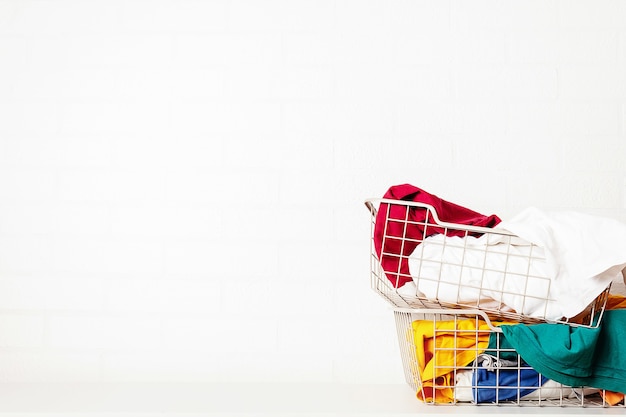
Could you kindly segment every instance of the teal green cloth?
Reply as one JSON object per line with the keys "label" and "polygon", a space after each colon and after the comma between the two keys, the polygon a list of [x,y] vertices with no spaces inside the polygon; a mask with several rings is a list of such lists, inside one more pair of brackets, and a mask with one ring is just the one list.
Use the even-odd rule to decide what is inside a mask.
{"label": "teal green cloth", "polygon": [[484,353],[499,359],[513,361],[518,361],[518,354],[514,347],[507,340],[502,333],[496,332],[492,332],[489,336],[489,340],[487,349]]}
{"label": "teal green cloth", "polygon": [[495,343],[500,343],[500,347],[511,347],[534,369],[548,378],[563,384],[574,387],[584,386],[624,393],[626,389],[626,310],[609,310],[604,312],[604,317],[600,326],[596,328],[576,327],[563,324],[502,325],[502,337],[491,337],[488,349],[495,349]]}

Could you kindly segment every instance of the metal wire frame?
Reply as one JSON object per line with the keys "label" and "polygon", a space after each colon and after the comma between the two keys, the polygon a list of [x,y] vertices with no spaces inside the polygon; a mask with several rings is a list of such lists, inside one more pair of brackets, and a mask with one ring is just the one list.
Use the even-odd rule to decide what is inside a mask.
{"label": "metal wire frame", "polygon": [[[433,207],[422,203],[377,198],[365,200],[365,204],[370,213],[371,225],[370,254],[370,287],[393,306],[401,308],[471,308],[480,309],[493,318],[511,320],[525,323],[542,322],[551,322],[594,327],[599,325],[608,299],[610,285],[582,312],[575,317],[547,318],[545,314],[526,314],[523,308],[519,311],[515,311],[501,301],[508,297],[520,297],[523,305],[542,305],[545,313],[549,303],[554,301],[551,291],[551,278],[533,270],[533,266],[546,260],[536,245],[526,243],[527,253],[510,253],[511,243],[522,239],[505,230],[442,222]],[[392,271],[394,276],[407,278],[416,283],[416,290],[412,292],[397,288],[383,269],[374,244],[374,233],[380,203],[385,203],[388,210],[391,205],[399,205],[426,211],[425,220],[416,222],[411,220],[408,215],[403,219],[393,219],[385,212],[385,228],[388,222],[396,222],[406,230],[408,226],[420,226],[424,233],[419,236],[393,236],[383,233],[383,239],[393,239],[403,245],[409,241],[416,245],[416,250],[411,255],[388,254],[382,251],[381,256],[389,255],[403,258],[420,266],[408,276],[400,271]],[[440,244],[442,256],[438,259],[423,259],[424,242],[429,236],[428,229],[435,227],[447,234],[450,230],[463,237],[482,235],[487,242],[500,241],[506,249],[505,253],[494,251],[488,243],[483,249],[467,248],[467,239],[461,239],[460,243],[452,244],[445,240],[441,243],[428,243],[431,248],[433,244]],[[502,284],[509,278],[525,282],[524,290],[515,291],[503,286],[498,289],[484,287],[484,277],[490,274],[502,274]],[[459,296],[454,300],[440,298],[440,289],[444,286],[470,292],[480,295],[473,300],[463,299]],[[462,282],[460,275],[469,271],[481,276],[479,284]],[[445,250],[453,250],[460,255],[460,260],[453,262],[443,256]],[[435,287],[434,294],[424,295],[417,290],[421,284]],[[500,269],[487,264],[487,258],[498,256],[503,265]],[[439,271],[436,276],[422,274],[422,265],[428,265]],[[470,263],[468,254],[483,258],[482,264]],[[509,266],[515,262],[526,269],[513,271]],[[537,293],[536,288],[544,288],[543,292]],[[531,285],[535,292],[526,291]]]}
{"label": "metal wire frame", "polygon": [[[437,370],[438,356],[463,351],[470,351],[479,359],[481,352],[477,347],[457,347],[457,338],[477,338],[486,334],[502,332],[493,323],[485,312],[478,310],[425,309],[406,309],[396,308],[394,314],[401,358],[406,382],[416,393],[418,399],[427,405],[448,406],[454,405],[539,407],[626,408],[625,404],[611,405],[606,401],[606,392],[588,387],[570,387],[554,384],[550,387],[525,383],[521,377],[521,372],[530,369],[514,351],[498,346],[490,351],[497,362],[506,354],[513,355],[517,358],[500,367],[495,367],[492,372],[518,372],[517,384],[500,385],[498,376],[495,383],[490,385],[479,384],[473,379],[466,379],[464,383],[455,382],[462,372],[473,373],[482,366],[478,360],[468,365],[454,362],[452,382],[447,384],[439,379],[428,385],[437,390],[447,390],[452,392],[452,402],[441,403],[423,394],[426,381],[422,381],[419,370],[426,365],[419,363],[416,353],[416,341],[413,331],[412,323],[417,320],[432,323],[433,347],[431,362],[435,364],[433,368]],[[496,398],[485,402],[477,402],[477,392],[485,389],[493,391]],[[499,399],[503,390],[513,390],[518,393],[513,398]],[[450,343],[441,343],[442,347],[437,347],[436,339],[444,337],[454,342],[450,348]],[[468,330],[459,325],[462,321],[470,321],[475,329]],[[437,325],[441,322],[452,323],[438,331]],[[485,323],[489,328],[479,330],[479,323]],[[524,395],[525,390],[533,390],[532,395]]]}

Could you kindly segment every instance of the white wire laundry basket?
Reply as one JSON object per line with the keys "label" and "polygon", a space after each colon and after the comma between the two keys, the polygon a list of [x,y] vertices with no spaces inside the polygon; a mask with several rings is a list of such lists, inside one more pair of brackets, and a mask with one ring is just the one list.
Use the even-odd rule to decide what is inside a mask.
{"label": "white wire laundry basket", "polygon": [[526,364],[514,350],[499,341],[497,334],[502,332],[497,326],[504,323],[492,322],[486,313],[477,310],[418,309],[394,309],[395,318],[402,362],[406,381],[411,386],[419,400],[430,405],[479,405],[522,406],[587,407],[624,407],[623,403],[615,406],[611,399],[614,393],[589,387],[569,387],[549,380]]}
{"label": "white wire laundry basket", "polygon": [[[599,326],[609,294],[610,285],[595,298],[587,307],[574,317],[563,317],[554,307],[559,301],[553,287],[552,279],[544,267],[546,258],[542,249],[503,229],[474,226],[441,221],[435,209],[430,205],[416,202],[376,198],[366,200],[365,204],[371,215],[370,275],[372,289],[394,306],[400,308],[438,309],[445,308],[479,309],[493,319],[503,319],[526,323],[547,322],[594,327]],[[392,208],[402,207],[403,216],[390,215]],[[411,216],[416,211],[421,211],[421,216]]]}

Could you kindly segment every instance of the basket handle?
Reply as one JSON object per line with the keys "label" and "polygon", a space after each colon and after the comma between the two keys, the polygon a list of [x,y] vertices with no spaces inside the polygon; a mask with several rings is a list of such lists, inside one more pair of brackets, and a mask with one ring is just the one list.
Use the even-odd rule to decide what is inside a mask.
{"label": "basket handle", "polygon": [[372,202],[371,200],[366,200],[364,203],[369,212],[373,214],[372,215],[376,216],[377,214],[377,210],[375,206]]}
{"label": "basket handle", "polygon": [[476,309],[428,309],[402,308],[395,308],[394,311],[397,312],[411,313],[422,314],[438,314],[459,316],[462,315],[480,315],[485,322],[491,330],[495,332],[502,333],[502,329],[498,327],[493,325],[490,319],[484,311]]}
{"label": "basket handle", "polygon": [[499,228],[491,228],[447,222],[440,220],[434,207],[431,205],[425,203],[409,201],[380,198],[373,198],[365,200],[365,204],[369,211],[375,215],[377,211],[373,202],[414,207],[425,209],[429,211],[434,221],[438,226],[468,231],[468,232],[479,233],[483,234],[488,233],[509,236],[515,236],[515,234],[507,230]]}

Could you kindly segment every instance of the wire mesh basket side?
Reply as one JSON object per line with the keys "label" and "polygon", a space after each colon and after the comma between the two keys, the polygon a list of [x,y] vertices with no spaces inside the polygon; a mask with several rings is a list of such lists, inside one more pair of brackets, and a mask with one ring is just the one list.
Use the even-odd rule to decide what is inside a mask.
{"label": "wire mesh basket side", "polygon": [[[455,224],[440,221],[433,208],[425,204],[391,200],[375,199],[366,201],[371,221],[370,258],[371,288],[392,305],[399,308],[452,308],[479,309],[487,312],[493,317],[528,323],[544,321],[594,327],[600,323],[610,289],[610,285],[586,308],[574,317],[563,317],[557,308],[559,304],[552,290],[552,280],[546,273],[544,266],[546,259],[542,248],[524,241],[506,230]],[[403,218],[387,218],[384,210],[380,212],[375,202],[385,202],[385,211],[390,205],[401,206],[426,212],[415,222],[408,214]],[[393,224],[394,233],[387,234],[388,224]],[[386,242],[391,242],[394,250],[388,253]],[[384,269],[382,258],[388,260]]]}
{"label": "wire mesh basket side", "polygon": [[[467,310],[421,309],[395,309],[394,314],[398,337],[401,359],[406,381],[421,402],[431,405],[474,405],[582,407],[616,407],[608,402],[611,393],[593,388],[569,387],[549,380],[532,369],[511,347],[500,343],[498,323],[492,322],[484,312]],[[421,340],[424,346],[418,346]]]}

